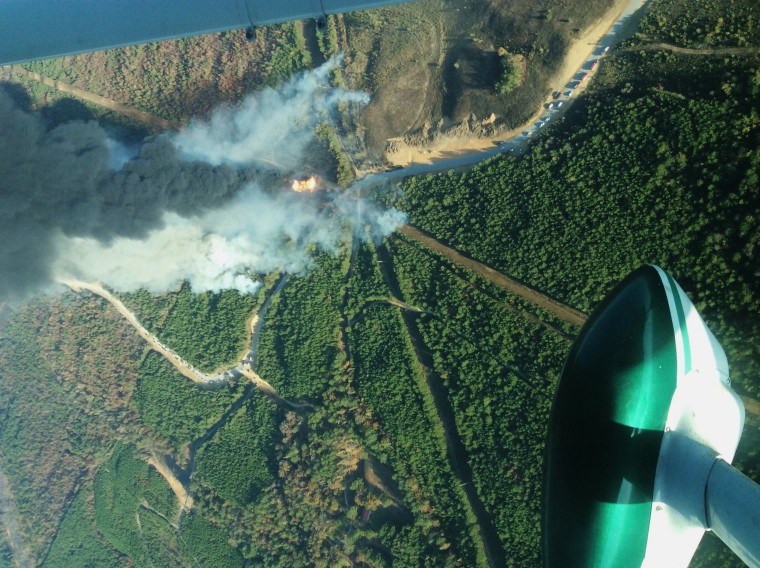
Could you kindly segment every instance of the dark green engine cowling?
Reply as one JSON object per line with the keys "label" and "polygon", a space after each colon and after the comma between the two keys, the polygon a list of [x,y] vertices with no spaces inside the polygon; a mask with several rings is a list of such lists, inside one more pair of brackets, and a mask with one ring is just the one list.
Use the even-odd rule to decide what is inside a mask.
{"label": "dark green engine cowling", "polygon": [[676,388],[677,358],[673,324],[663,283],[655,267],[645,266],[631,274],[610,294],[589,319],[571,349],[561,377],[552,413],[547,446],[544,495],[544,558],[546,567],[611,567],[620,568],[640,566],[645,554],[658,456],[670,404]]}

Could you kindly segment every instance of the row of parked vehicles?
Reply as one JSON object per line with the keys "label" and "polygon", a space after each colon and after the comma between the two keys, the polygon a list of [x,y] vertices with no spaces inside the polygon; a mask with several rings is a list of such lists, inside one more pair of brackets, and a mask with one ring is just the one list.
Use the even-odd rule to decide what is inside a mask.
{"label": "row of parked vehicles", "polygon": [[[573,81],[569,82],[564,91],[560,90],[554,91],[552,94],[553,101],[546,104],[545,107],[549,110],[559,110],[564,104],[564,99],[572,97],[575,91],[587,78],[590,72],[596,69],[599,63],[599,59],[597,58],[586,64]],[[551,115],[546,115],[545,119],[536,123],[536,128],[544,128],[551,118]],[[597,57],[602,55],[608,51],[611,47],[607,46],[594,53]],[[531,136],[532,130],[530,129],[522,133],[526,136]]]}

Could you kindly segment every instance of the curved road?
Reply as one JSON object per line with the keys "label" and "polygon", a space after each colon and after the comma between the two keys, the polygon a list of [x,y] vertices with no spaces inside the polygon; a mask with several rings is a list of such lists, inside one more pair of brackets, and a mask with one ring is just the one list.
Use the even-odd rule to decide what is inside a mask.
{"label": "curved road", "polygon": [[[427,164],[418,164],[384,172],[368,174],[356,182],[357,189],[376,184],[392,181],[398,181],[406,177],[436,173],[453,169],[468,168],[500,154],[509,153],[520,153],[526,148],[531,137],[545,125],[563,114],[574,101],[574,97],[567,98],[564,94],[560,98],[564,108],[547,110],[539,115],[535,121],[526,125],[522,132],[490,149]],[[620,17],[595,43],[596,47],[590,55],[562,88],[562,93],[582,87],[583,81],[588,81],[591,77],[581,80],[583,74],[593,75],[592,64],[605,56],[611,46],[623,39],[634,30],[627,29],[627,25],[631,19],[640,15],[651,0],[632,0]]]}
{"label": "curved road", "polygon": [[241,376],[245,376],[262,392],[277,402],[295,409],[314,408],[310,405],[294,403],[279,396],[274,388],[254,371],[251,365],[255,356],[255,347],[254,340],[258,339],[260,326],[264,323],[264,307],[268,307],[270,299],[284,286],[285,278],[283,277],[260,312],[259,317],[253,319],[252,348],[238,365],[215,376],[208,376],[185,361],[175,352],[161,343],[159,339],[140,324],[136,317],[119,299],[114,296],[99,283],[90,283],[76,280],[60,279],[59,281],[76,292],[86,290],[103,298],[114,306],[119,313],[135,328],[138,333],[153,349],[159,353],[183,375],[198,384],[208,387],[221,387],[230,379]]}

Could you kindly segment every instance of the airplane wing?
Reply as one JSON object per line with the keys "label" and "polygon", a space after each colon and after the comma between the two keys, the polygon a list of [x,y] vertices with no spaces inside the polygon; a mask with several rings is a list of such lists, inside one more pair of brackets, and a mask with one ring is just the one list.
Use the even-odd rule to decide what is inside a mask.
{"label": "airplane wing", "polygon": [[408,0],[286,0],[279,2],[266,0],[1,0],[0,5],[0,65],[61,56],[149,42],[243,28],[248,28],[292,20],[319,18],[332,14],[379,7],[404,2]]}

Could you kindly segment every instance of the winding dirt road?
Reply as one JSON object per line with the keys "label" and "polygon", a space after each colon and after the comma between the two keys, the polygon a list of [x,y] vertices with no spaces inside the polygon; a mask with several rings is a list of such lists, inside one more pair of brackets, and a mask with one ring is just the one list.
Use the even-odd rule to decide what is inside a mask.
{"label": "winding dirt road", "polygon": [[151,456],[146,460],[149,465],[153,466],[156,470],[168,483],[178,500],[179,508],[174,523],[178,525],[183,512],[190,511],[194,504],[193,498],[185,486],[174,474],[174,473],[162,457],[158,456],[152,451]]}
{"label": "winding dirt road", "polygon": [[[280,397],[272,386],[253,371],[249,362],[240,364],[215,376],[206,375],[185,361],[172,350],[161,343],[155,336],[142,326],[135,316],[119,299],[114,296],[100,284],[68,279],[58,280],[76,292],[86,290],[101,297],[113,305],[116,309],[136,330],[152,349],[159,353],[183,375],[198,384],[207,387],[222,387],[228,379],[241,375],[245,376],[263,393],[277,402],[295,409],[313,409],[312,405],[296,403]],[[263,322],[263,316],[255,320],[257,327],[253,333],[253,337],[258,337],[258,328]],[[246,361],[250,361],[252,357],[250,351],[246,356]],[[277,292],[284,284],[284,279],[276,290]]]}
{"label": "winding dirt road", "polygon": [[161,343],[158,338],[141,325],[134,314],[116,297],[98,283],[78,281],[79,280],[60,279],[58,280],[76,292],[86,290],[101,297],[113,305],[116,310],[135,328],[138,333],[150,346],[154,350],[162,355],[168,361],[182,374],[194,382],[205,385],[221,383],[223,379],[223,374],[213,377],[204,374],[185,361],[175,352]]}

